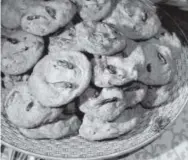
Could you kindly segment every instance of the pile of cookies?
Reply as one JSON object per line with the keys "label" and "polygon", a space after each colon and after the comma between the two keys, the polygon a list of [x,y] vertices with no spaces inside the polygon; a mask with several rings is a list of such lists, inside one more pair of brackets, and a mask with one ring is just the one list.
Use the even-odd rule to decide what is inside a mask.
{"label": "pile of cookies", "polygon": [[[2,3],[2,33],[1,37],[2,45],[2,63],[1,67],[2,87],[2,111],[9,121],[18,128],[21,134],[29,138],[36,139],[58,139],[77,134],[85,139],[95,141],[114,138],[118,137],[132,130],[137,124],[143,108],[153,108],[158,107],[167,102],[170,96],[169,90],[175,84],[174,75],[177,73],[175,59],[179,58],[182,48],[181,43],[175,34],[171,34],[166,31],[161,24],[160,20],[156,13],[156,8],[152,3],[145,0],[50,0],[4,0]],[[136,114],[132,114],[131,110],[136,108],[140,111]]]}

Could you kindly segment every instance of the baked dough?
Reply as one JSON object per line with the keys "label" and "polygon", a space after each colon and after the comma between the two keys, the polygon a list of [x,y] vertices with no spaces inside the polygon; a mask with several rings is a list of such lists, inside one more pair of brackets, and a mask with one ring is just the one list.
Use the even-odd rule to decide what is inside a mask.
{"label": "baked dough", "polygon": [[68,50],[77,51],[82,51],[82,49],[79,42],[78,42],[76,34],[76,30],[74,25],[70,25],[70,28],[66,29],[65,30],[64,32],[57,36],[50,37],[50,42],[48,48],[49,50],[49,54],[55,54],[61,51],[62,50],[66,50],[70,51]]}
{"label": "baked dough", "polygon": [[118,117],[126,108],[134,106],[143,100],[147,92],[147,86],[143,85],[144,84],[134,82],[133,84],[127,87],[121,87],[124,89],[116,88],[117,87],[109,88],[103,88],[99,96],[95,97],[91,97],[89,98],[79,107],[81,111],[85,113],[86,115],[94,117],[99,119],[103,121],[112,121]]}
{"label": "baked dough", "polygon": [[107,24],[101,22],[87,21],[83,21],[75,26],[76,28],[76,32],[78,40],[82,49],[87,52],[96,55],[112,55],[119,52],[125,48],[126,44],[126,40],[122,33]]}
{"label": "baked dough", "polygon": [[121,115],[115,120],[111,122],[106,122],[102,121],[99,119],[95,118],[85,115],[83,121],[83,122],[79,130],[79,135],[85,139],[92,141],[100,141],[102,140],[116,138],[126,133],[127,133],[136,127],[136,126],[139,122],[140,117],[144,115],[145,110],[139,105],[138,105],[134,107],[136,109],[128,109],[121,113]]}
{"label": "baked dough", "polygon": [[32,139],[38,139],[36,140],[45,139],[58,139],[70,136],[71,135],[76,134],[81,124],[80,120],[75,116],[72,116],[72,117],[49,124],[44,125],[40,127],[32,129],[27,129],[19,128],[19,131],[25,136]]}
{"label": "baked dough", "polygon": [[18,84],[25,82],[27,82],[29,78],[29,75],[28,74],[24,74],[22,75],[13,76],[11,75],[6,75],[2,78],[3,82],[5,88],[10,89],[11,89]]}
{"label": "baked dough", "polygon": [[104,121],[111,121],[118,117],[123,110],[127,107],[126,104],[126,102],[124,100],[124,94],[122,90],[117,88],[104,88],[98,97],[94,98],[90,98],[84,103],[79,107],[81,111],[85,113],[86,115],[94,117],[100,119]]}
{"label": "baked dough", "polygon": [[113,3],[112,0],[88,0],[90,1],[86,0],[81,0],[82,2],[80,13],[80,15],[83,20],[87,20],[98,21],[104,18],[109,14],[112,9],[112,8]]}
{"label": "baked dough", "polygon": [[156,13],[156,9],[151,5],[143,2],[144,1],[132,0],[120,0],[110,16],[105,19],[103,22],[108,23],[113,25],[128,37],[131,39],[148,39],[154,36],[159,30],[161,26],[161,23]]}
{"label": "baked dough", "polygon": [[61,51],[60,53],[45,56],[42,60],[40,60],[34,68],[33,72],[29,79],[29,85],[32,93],[44,106],[49,107],[59,107],[68,103],[72,101],[76,97],[80,96],[89,85],[91,78],[91,67],[90,63],[87,58],[83,54],[79,52],[69,51]]}
{"label": "baked dough", "polygon": [[18,75],[26,72],[34,66],[41,57],[43,52],[44,46],[44,42],[42,38],[37,36],[35,36],[26,32],[20,30],[16,32],[14,32],[14,33],[4,37],[5,40],[2,45],[2,63],[1,68],[3,73],[13,75]]}
{"label": "baked dough", "polygon": [[94,73],[93,71],[93,81],[96,86],[101,87],[105,87],[120,86],[132,81],[136,81],[138,78],[138,68],[144,64],[145,62],[145,58],[143,54],[142,49],[141,47],[137,47],[131,54],[129,57],[125,58],[120,57],[118,56],[114,56],[108,57],[102,56],[102,58],[98,57],[97,57],[92,61]]}
{"label": "baked dough", "polygon": [[9,93],[4,104],[5,109],[9,120],[18,127],[25,128],[32,128],[43,125],[44,124],[52,122],[59,118],[59,117],[62,113],[62,108],[55,108],[51,109],[41,105],[31,94],[29,89],[27,83],[22,83],[22,84],[15,86]]}
{"label": "baked dough", "polygon": [[22,29],[33,34],[41,36],[44,36],[56,31],[57,29],[66,25],[73,17],[76,13],[76,7],[73,3],[68,0],[57,0],[53,1],[41,1],[40,3],[35,6],[30,7],[25,15],[22,17],[21,22]]}

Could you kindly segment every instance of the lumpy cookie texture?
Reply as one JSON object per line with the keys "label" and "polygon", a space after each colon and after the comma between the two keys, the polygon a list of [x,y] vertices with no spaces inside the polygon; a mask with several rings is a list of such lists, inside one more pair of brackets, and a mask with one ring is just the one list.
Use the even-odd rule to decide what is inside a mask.
{"label": "lumpy cookie texture", "polygon": [[46,56],[35,66],[34,71],[29,80],[29,84],[31,91],[36,98],[45,106],[50,107],[58,107],[62,105],[66,104],[71,101],[75,98],[79,96],[88,86],[90,82],[91,76],[91,68],[90,64],[88,60],[82,53],[69,51],[64,51],[60,53],[53,56],[48,55]]}
{"label": "lumpy cookie texture", "polygon": [[86,115],[94,117],[99,119],[103,121],[111,121],[117,118],[122,112],[124,110],[129,107],[134,106],[143,100],[147,92],[147,86],[144,85],[139,83],[133,83],[132,85],[128,87],[124,87],[123,89],[115,87],[111,88],[103,88],[102,90],[97,97],[91,97],[84,103],[80,106],[80,110],[86,114]]}
{"label": "lumpy cookie texture", "polygon": [[2,66],[2,71],[6,74],[14,75],[18,75],[26,72],[34,66],[41,57],[43,52],[44,46],[44,42],[42,38],[28,33],[20,30],[18,31],[13,33],[9,35],[2,35],[4,40],[2,44],[2,63],[1,68]]}
{"label": "lumpy cookie texture", "polygon": [[24,14],[26,14],[29,7],[33,7],[37,4],[41,3],[39,2],[44,0],[5,0],[3,1],[2,2],[2,17],[1,21],[2,25],[3,26],[7,28],[12,29],[20,28],[21,24],[21,19]]}
{"label": "lumpy cookie texture", "polygon": [[123,50],[125,48],[126,44],[126,39],[120,31],[109,25],[101,22],[88,21],[84,21],[76,25],[76,32],[78,39],[79,42],[83,50],[87,51],[89,53],[96,55],[112,55]]}
{"label": "lumpy cookie texture", "polygon": [[123,34],[113,27],[107,24],[100,22],[88,21],[84,21],[80,23],[79,23],[74,26],[71,27],[61,34],[56,37],[52,37],[50,41],[49,50],[50,50],[50,54],[55,51],[57,52],[61,50],[69,50],[86,52],[90,54],[97,55],[112,55],[117,53],[123,50],[126,46],[126,39],[123,35]]}
{"label": "lumpy cookie texture", "polygon": [[28,87],[27,83],[23,83],[16,86],[11,90],[6,98],[4,105],[5,110],[9,120],[18,127],[25,128],[32,128],[43,125],[44,124],[52,122],[57,119],[61,115],[63,110],[60,108],[56,109],[46,108],[47,107],[41,105],[32,95]]}
{"label": "lumpy cookie texture", "polygon": [[[131,57],[134,57],[134,53],[127,59],[127,63],[125,65],[125,59],[121,57],[117,56],[108,57],[102,56],[104,57],[97,57],[92,61],[93,69],[94,70],[92,79],[94,84],[99,87],[105,87],[120,86],[125,84],[133,80],[136,80],[137,78],[137,71],[135,67],[134,68],[136,61]],[[141,59],[137,58],[138,62],[138,63],[142,63],[144,57],[141,57]]]}
{"label": "lumpy cookie texture", "polygon": [[128,109],[123,111],[119,117],[113,121],[109,122],[105,122],[100,120],[101,119],[94,118],[90,116],[85,115],[83,121],[83,122],[79,130],[79,135],[84,138],[88,140],[97,141],[108,139],[110,139],[118,137],[134,129],[139,122],[139,118],[144,115],[145,110],[138,105],[139,106],[135,106],[137,109],[133,111],[134,110]]}
{"label": "lumpy cookie texture", "polygon": [[111,12],[113,3],[112,0],[88,0],[90,1],[86,0],[82,0],[80,12],[80,17],[81,15],[82,19],[87,20],[91,20],[98,21],[105,18],[105,17]]}
{"label": "lumpy cookie texture", "polygon": [[131,39],[148,39],[154,36],[159,31],[161,24],[161,23],[156,13],[155,7],[148,5],[150,4],[145,4],[144,2],[135,0],[121,0],[117,5],[116,7],[112,12],[104,21],[105,22],[113,25],[117,28],[122,32],[128,37]]}
{"label": "lumpy cookie texture", "polygon": [[30,75],[28,74],[25,74],[21,75],[6,75],[2,78],[2,82],[5,88],[7,89],[11,89],[15,86],[17,85],[28,81]]}
{"label": "lumpy cookie texture", "polygon": [[34,7],[29,8],[27,13],[22,17],[21,22],[22,29],[33,34],[37,35],[44,36],[56,31],[59,28],[64,26],[72,19],[76,12],[76,7],[73,3],[68,0],[62,0],[64,1],[58,0],[54,0],[56,1],[42,1],[37,5]]}
{"label": "lumpy cookie texture", "polygon": [[80,110],[86,114],[87,115],[95,117],[105,121],[109,121],[113,120],[118,117],[123,110],[127,107],[126,104],[126,102],[124,102],[124,95],[122,90],[117,88],[106,89],[104,88],[98,97],[94,98],[90,98],[90,99],[80,106]]}
{"label": "lumpy cookie texture", "polygon": [[143,44],[136,47],[133,51],[128,57],[124,58],[117,56],[105,57],[99,58],[97,57],[92,63],[94,68],[93,77],[93,81],[96,86],[100,87],[104,87],[121,86],[127,83],[134,81],[139,81],[147,85],[165,85],[171,81],[175,71],[176,70],[175,63],[171,54],[171,50],[167,47],[157,43],[148,43],[148,42]]}
{"label": "lumpy cookie texture", "polygon": [[61,52],[61,50],[66,50],[70,51],[68,50],[77,51],[82,51],[82,48],[79,41],[77,39],[75,26],[73,25],[71,25],[70,28],[66,28],[63,33],[62,33],[57,36],[50,37],[50,43],[48,47],[49,51],[49,54],[56,54],[57,52]]}
{"label": "lumpy cookie texture", "polygon": [[76,116],[73,116],[66,119],[57,121],[53,123],[47,124],[37,128],[29,129],[20,128],[19,131],[25,136],[29,138],[40,140],[38,139],[58,139],[70,136],[70,135],[74,135],[78,130],[80,126],[81,122],[80,121]]}

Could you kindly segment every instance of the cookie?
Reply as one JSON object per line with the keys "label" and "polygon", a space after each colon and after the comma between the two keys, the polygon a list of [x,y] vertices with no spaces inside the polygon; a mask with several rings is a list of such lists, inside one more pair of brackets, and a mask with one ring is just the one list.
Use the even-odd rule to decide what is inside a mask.
{"label": "cookie", "polygon": [[120,0],[120,1],[112,12],[104,21],[106,23],[112,24],[113,25],[122,32],[125,36],[130,38],[131,39],[148,39],[154,36],[158,31],[160,29],[161,23],[156,13],[156,9],[152,6],[155,6],[150,4],[142,1],[134,0]]}
{"label": "cookie", "polygon": [[9,29],[2,26],[1,27],[1,49],[4,43],[5,42],[8,40],[5,38],[12,34],[18,31],[20,29]]}
{"label": "cookie", "polygon": [[36,140],[43,139],[58,139],[63,138],[68,136],[73,135],[77,132],[81,124],[80,120],[75,116],[73,116],[67,119],[63,120],[62,120],[49,124],[44,125],[40,127],[32,129],[27,129],[19,128],[19,131],[25,136],[32,139],[38,139]]}
{"label": "cookie", "polygon": [[4,36],[4,39],[6,39],[2,45],[2,63],[1,68],[3,73],[13,75],[18,75],[26,72],[34,66],[41,57],[43,52],[44,46],[44,42],[42,38],[28,33],[20,30],[10,35],[6,36]]}
{"label": "cookie", "polygon": [[142,45],[144,55],[145,59],[145,63],[142,67],[142,70],[144,71],[140,71],[138,78],[138,80],[148,85],[164,85],[169,83],[172,79],[176,70],[176,66],[172,56],[171,50],[167,47],[163,45],[155,43],[147,43]]}
{"label": "cookie", "polygon": [[53,109],[42,106],[31,94],[27,84],[26,83],[22,83],[22,84],[16,86],[11,90],[6,98],[5,104],[4,105],[8,119],[14,124],[18,127],[25,128],[32,128],[43,125],[43,124],[50,123],[57,119],[62,113],[62,108]]}
{"label": "cookie", "polygon": [[111,121],[115,119],[121,114],[123,110],[129,107],[132,107],[141,102],[144,98],[147,92],[147,86],[142,84],[138,82],[135,82],[128,86],[124,86],[120,88],[112,87],[114,88],[103,88],[100,94],[97,97],[93,97],[95,96],[89,98],[79,107],[81,111],[85,113],[86,115],[94,117],[104,121]]}
{"label": "cookie", "polygon": [[27,11],[28,7],[30,7],[39,2],[38,0],[4,0],[6,1],[2,1],[2,12],[1,21],[3,26],[7,28],[12,29],[19,28],[21,24],[21,18]]}
{"label": "cookie", "polygon": [[82,4],[81,9],[79,13],[81,18],[84,20],[85,20],[99,21],[104,18],[109,14],[112,9],[112,4],[113,6],[112,0],[89,0],[91,1],[86,0],[82,0]]}
{"label": "cookie", "polygon": [[1,20],[2,26],[3,26],[10,29],[17,28],[20,26],[20,21],[21,13],[14,8],[13,9],[12,5],[7,4],[5,0],[5,3],[2,3],[1,14]]}
{"label": "cookie", "polygon": [[[145,59],[143,55],[142,56],[138,50],[139,49],[135,49],[128,58],[126,58],[115,56],[107,57],[103,56],[102,58],[95,58],[92,63],[94,72],[93,73],[93,83],[98,87],[105,87],[120,86],[132,81],[137,80],[138,76],[138,71],[136,66],[144,65],[143,64]],[[141,63],[140,65],[138,64]]]}
{"label": "cookie", "polygon": [[71,25],[70,28],[66,29],[64,32],[57,36],[50,37],[50,42],[48,47],[49,51],[49,54],[56,54],[56,53],[61,51],[62,50],[69,50],[78,51],[82,50],[80,46],[78,41],[77,40],[75,26]]}
{"label": "cookie", "polygon": [[138,105],[138,106],[133,107],[136,109],[128,109],[122,112],[120,116],[115,120],[111,122],[105,122],[100,120],[96,118],[91,117],[86,115],[84,117],[83,122],[79,130],[79,135],[85,139],[92,141],[100,141],[102,140],[116,138],[122,135],[127,133],[135,128],[138,123],[139,123],[140,117],[144,115],[145,110]]}
{"label": "cookie", "polygon": [[61,51],[56,54],[52,55],[48,55],[38,62],[34,69],[32,74],[29,79],[29,85],[32,93],[44,106],[49,107],[59,107],[68,103],[72,101],[76,97],[80,96],[89,85],[91,78],[91,67],[90,63],[84,54],[79,52],[69,51]]}
{"label": "cookie", "polygon": [[171,33],[165,32],[158,38],[159,42],[157,42],[161,45],[163,45],[169,48],[171,52],[171,56],[172,54],[173,59],[175,59],[175,60],[180,58],[182,52],[182,48],[183,48],[180,40],[175,33],[169,34]]}
{"label": "cookie", "polygon": [[111,121],[118,117],[121,113],[126,107],[126,103],[124,100],[124,94],[122,90],[117,88],[104,88],[98,97],[94,98],[93,97],[89,99],[78,108],[87,115],[90,116],[97,118],[103,121]]}
{"label": "cookie", "polygon": [[68,0],[57,0],[53,1],[43,1],[34,7],[33,6],[29,8],[27,13],[22,17],[21,22],[22,29],[33,34],[41,36],[44,36],[56,31],[57,29],[66,25],[73,17],[76,13],[76,7],[73,3]]}
{"label": "cookie", "polygon": [[78,40],[78,41],[80,44],[81,48],[91,54],[98,55],[111,55],[119,52],[125,48],[126,44],[126,40],[122,33],[117,30],[114,28],[106,24],[101,22],[88,21],[84,21],[76,25],[76,32]]}
{"label": "cookie", "polygon": [[11,89],[18,84],[25,82],[27,82],[29,78],[29,75],[28,74],[25,74],[21,75],[16,75],[18,76],[10,75],[6,75],[2,78],[3,82],[5,88],[10,89]]}

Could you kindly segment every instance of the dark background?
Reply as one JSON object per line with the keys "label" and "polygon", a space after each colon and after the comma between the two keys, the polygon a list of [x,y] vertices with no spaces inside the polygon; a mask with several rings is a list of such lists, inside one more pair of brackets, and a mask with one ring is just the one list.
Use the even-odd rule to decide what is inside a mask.
{"label": "dark background", "polygon": [[179,9],[176,7],[163,5],[159,5],[158,10],[158,14],[161,20],[163,26],[170,32],[175,32],[180,39],[181,41],[184,45],[188,45],[188,11],[183,11]]}

